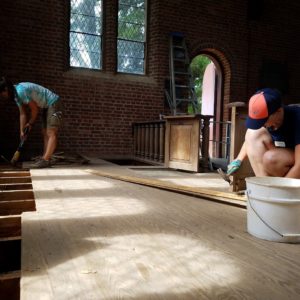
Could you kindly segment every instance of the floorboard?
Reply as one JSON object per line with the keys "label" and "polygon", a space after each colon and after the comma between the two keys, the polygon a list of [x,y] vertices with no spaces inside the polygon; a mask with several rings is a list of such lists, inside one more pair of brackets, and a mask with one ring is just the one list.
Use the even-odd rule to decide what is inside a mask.
{"label": "floorboard", "polygon": [[[98,299],[109,300],[118,299],[131,300],[164,299],[168,300],[211,299],[299,299],[300,291],[300,245],[276,243],[260,240],[248,234],[246,230],[246,210],[193,197],[95,175],[85,172],[83,167],[59,167],[31,171],[37,211],[22,213],[22,263],[21,300],[42,299]],[[100,164],[91,168],[101,170],[110,168]],[[120,174],[127,174],[124,168],[118,168]],[[116,171],[117,166],[110,166]]]}

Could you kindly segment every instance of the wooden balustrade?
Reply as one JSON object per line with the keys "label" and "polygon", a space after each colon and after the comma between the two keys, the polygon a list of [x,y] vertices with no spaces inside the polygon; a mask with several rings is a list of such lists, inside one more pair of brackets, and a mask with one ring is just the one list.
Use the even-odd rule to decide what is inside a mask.
{"label": "wooden balustrade", "polygon": [[202,157],[201,164],[201,169],[204,171],[206,171],[210,169],[209,164],[209,130],[210,120],[214,117],[211,115],[200,115],[201,125],[200,135],[201,137],[201,159]]}
{"label": "wooden balustrade", "polygon": [[[189,125],[192,119],[198,127],[198,131],[193,136],[192,144],[194,144],[197,149],[187,155],[189,158],[188,166],[193,161],[195,166],[191,169],[195,171],[199,170],[204,171],[209,170],[208,163],[209,131],[209,122],[212,116],[200,115],[185,115],[183,116],[166,116],[164,120],[133,123],[134,149],[134,158],[146,162],[160,165],[166,163],[165,160],[166,155],[165,150],[168,152],[165,146],[170,144],[171,139],[166,144],[166,124],[170,123],[174,119],[175,124],[178,120],[179,123],[177,127],[183,126],[182,129],[186,129],[185,122]],[[190,142],[181,140],[171,149],[177,153],[185,152],[180,149],[172,149],[175,147],[179,147],[186,143],[190,145]],[[177,168],[187,169],[181,165],[183,164],[176,164]],[[167,136],[167,140],[172,138],[170,134]],[[201,156],[201,160],[199,163],[199,153]],[[191,170],[190,165],[187,170]],[[168,162],[166,165],[169,166]]]}
{"label": "wooden balustrade", "polygon": [[135,159],[137,159],[156,164],[160,164],[164,163],[164,155],[165,133],[165,121],[159,120],[160,121],[139,122],[133,123],[134,145],[134,155]]}

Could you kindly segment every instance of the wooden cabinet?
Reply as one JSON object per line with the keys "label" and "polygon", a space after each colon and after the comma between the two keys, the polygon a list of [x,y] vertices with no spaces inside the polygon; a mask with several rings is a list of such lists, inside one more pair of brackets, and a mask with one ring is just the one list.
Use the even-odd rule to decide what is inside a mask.
{"label": "wooden cabinet", "polygon": [[165,151],[165,166],[170,168],[186,170],[198,172],[199,166],[199,157],[200,135],[200,115],[183,115],[181,116],[167,116],[163,118],[166,120]]}

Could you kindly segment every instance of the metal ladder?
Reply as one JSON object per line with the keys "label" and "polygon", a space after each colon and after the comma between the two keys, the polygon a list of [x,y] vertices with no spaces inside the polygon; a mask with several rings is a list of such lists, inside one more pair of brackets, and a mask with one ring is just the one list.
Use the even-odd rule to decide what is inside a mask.
{"label": "metal ladder", "polygon": [[190,61],[184,36],[182,33],[174,32],[170,34],[169,66],[170,74],[169,83],[165,90],[165,94],[170,108],[173,115],[182,114],[187,114],[189,109],[192,108],[194,114],[198,109],[198,103],[197,98],[195,92],[194,85],[192,77],[190,70]]}

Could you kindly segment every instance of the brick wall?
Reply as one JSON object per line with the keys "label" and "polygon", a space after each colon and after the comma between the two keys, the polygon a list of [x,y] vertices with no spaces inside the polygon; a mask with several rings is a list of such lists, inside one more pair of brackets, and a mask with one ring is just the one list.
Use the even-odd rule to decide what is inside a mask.
{"label": "brick wall", "polygon": [[[168,113],[164,101],[164,82],[168,75],[168,33],[174,31],[184,31],[191,56],[206,53],[216,58],[222,67],[224,75],[223,95],[224,103],[239,101],[246,101],[259,85],[259,73],[264,60],[273,60],[284,64],[288,67],[289,83],[287,102],[297,102],[300,93],[299,74],[299,47],[297,43],[300,27],[299,15],[300,5],[297,1],[263,0],[264,8],[258,12],[259,20],[249,20],[247,1],[217,1],[149,0],[149,11],[147,65],[147,76],[116,74],[116,51],[115,38],[117,29],[115,25],[117,8],[115,0],[105,0],[104,62],[102,71],[76,70],[68,68],[68,1],[50,0],[16,0],[12,1],[0,0],[0,7],[0,70],[15,82],[22,81],[32,81],[43,85],[53,90],[60,95],[64,102],[65,110],[64,126],[60,134],[59,150],[68,150],[100,156],[113,156],[130,155],[132,151],[131,122],[158,119],[160,113]],[[6,104],[0,102],[0,152],[10,155],[14,151],[18,141],[18,114],[16,106],[12,103]],[[27,147],[28,152],[33,153],[41,149],[41,140],[38,125],[31,134]],[[224,108],[224,117],[228,117],[228,111]]]}

